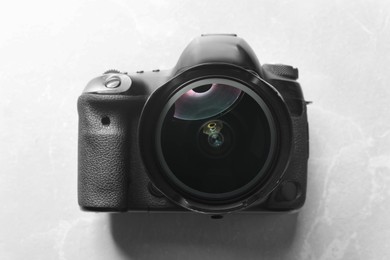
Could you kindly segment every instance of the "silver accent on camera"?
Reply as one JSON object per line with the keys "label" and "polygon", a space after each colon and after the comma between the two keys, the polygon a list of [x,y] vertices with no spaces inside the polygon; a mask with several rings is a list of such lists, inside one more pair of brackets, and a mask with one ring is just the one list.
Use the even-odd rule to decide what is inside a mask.
{"label": "silver accent on camera", "polygon": [[84,89],[82,93],[87,93],[108,94],[116,94],[125,92],[131,88],[132,82],[131,78],[128,75],[120,73],[113,72],[111,73],[104,74],[91,80]]}

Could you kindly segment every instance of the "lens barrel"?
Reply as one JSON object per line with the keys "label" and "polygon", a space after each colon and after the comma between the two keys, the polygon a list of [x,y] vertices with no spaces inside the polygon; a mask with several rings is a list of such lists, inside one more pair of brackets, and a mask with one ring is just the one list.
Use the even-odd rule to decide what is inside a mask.
{"label": "lens barrel", "polygon": [[[157,142],[156,146],[159,160],[168,177],[178,188],[195,197],[211,200],[220,200],[229,199],[246,192],[258,182],[265,174],[270,163],[275,146],[275,128],[272,116],[267,106],[261,98],[243,84],[233,80],[218,78],[210,78],[196,81],[185,86],[168,101],[161,114],[157,128]],[[201,93],[193,91],[204,86],[212,86]]]}
{"label": "lens barrel", "polygon": [[199,212],[214,213],[229,212],[247,207],[254,201],[269,194],[283,174],[289,162],[292,144],[291,120],[285,103],[266,82],[252,73],[235,66],[222,64],[202,65],[185,71],[155,91],[146,103],[140,118],[139,137],[141,154],[149,176],[154,185],[167,197],[182,207]]}

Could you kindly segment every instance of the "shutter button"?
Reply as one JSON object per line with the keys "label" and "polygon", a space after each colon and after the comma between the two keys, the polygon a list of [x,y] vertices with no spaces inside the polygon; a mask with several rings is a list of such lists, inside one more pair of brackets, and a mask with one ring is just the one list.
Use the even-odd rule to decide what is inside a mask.
{"label": "shutter button", "polygon": [[120,86],[121,82],[121,81],[120,77],[116,76],[117,75],[114,75],[107,77],[105,81],[105,86],[108,88],[116,88]]}

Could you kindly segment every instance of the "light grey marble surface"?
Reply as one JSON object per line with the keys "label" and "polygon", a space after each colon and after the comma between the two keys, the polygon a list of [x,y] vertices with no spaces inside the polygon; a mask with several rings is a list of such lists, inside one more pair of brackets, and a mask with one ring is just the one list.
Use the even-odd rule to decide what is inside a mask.
{"label": "light grey marble surface", "polygon": [[[0,13],[0,259],[325,259],[390,259],[390,97],[390,1],[132,1],[122,0],[100,1],[24,1],[3,1]],[[171,68],[186,45],[194,36],[210,32],[234,32],[246,39],[256,52],[261,63],[283,63],[295,65],[300,69],[300,80],[306,99],[314,102],[309,108],[310,136],[310,158],[307,202],[298,215],[231,215],[220,221],[192,214],[127,214],[117,215],[86,213],[79,210],[76,197],[77,159],[77,124],[76,99],[89,79],[111,68],[128,71]]]}

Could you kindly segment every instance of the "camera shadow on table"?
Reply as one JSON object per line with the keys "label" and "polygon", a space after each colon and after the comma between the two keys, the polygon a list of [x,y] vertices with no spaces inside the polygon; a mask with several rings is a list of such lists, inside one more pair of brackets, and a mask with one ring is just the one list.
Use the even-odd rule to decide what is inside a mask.
{"label": "camera shadow on table", "polygon": [[110,215],[111,233],[117,246],[128,259],[208,259],[212,258],[229,259],[252,259],[256,258],[273,259],[288,258],[298,227],[298,213],[282,214],[284,213],[263,214],[243,213],[228,215],[221,219],[212,219],[208,216],[190,213],[124,213]]}

